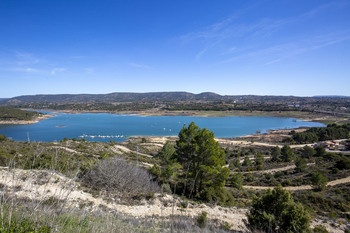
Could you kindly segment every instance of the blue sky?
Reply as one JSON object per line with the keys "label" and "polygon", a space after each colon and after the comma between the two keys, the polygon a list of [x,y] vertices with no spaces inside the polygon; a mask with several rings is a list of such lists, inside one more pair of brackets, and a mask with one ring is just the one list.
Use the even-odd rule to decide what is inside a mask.
{"label": "blue sky", "polygon": [[0,97],[9,97],[32,94],[138,92],[173,91],[185,91],[196,93],[209,91],[229,95],[251,94],[262,95],[292,95],[301,96],[324,95],[350,95],[350,1],[346,0],[325,1],[321,0],[222,0],[218,1],[200,0],[156,0],[98,0],[49,0],[0,0]]}

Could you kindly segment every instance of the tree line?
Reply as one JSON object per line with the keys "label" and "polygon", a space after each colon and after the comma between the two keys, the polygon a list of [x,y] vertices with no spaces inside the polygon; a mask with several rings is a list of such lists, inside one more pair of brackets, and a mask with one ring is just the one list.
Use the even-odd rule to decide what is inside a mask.
{"label": "tree line", "polygon": [[41,114],[40,113],[33,111],[26,111],[18,109],[4,107],[0,107],[0,121],[7,121],[26,120],[31,120],[35,117],[36,117]]}
{"label": "tree line", "polygon": [[297,143],[301,144],[306,143],[312,143],[320,141],[331,140],[341,139],[345,139],[349,138],[350,134],[350,125],[349,123],[347,124],[339,125],[335,124],[331,124],[326,127],[314,127],[309,129],[304,132],[300,132],[298,133],[292,132],[292,137],[290,138],[285,139],[284,142]]}

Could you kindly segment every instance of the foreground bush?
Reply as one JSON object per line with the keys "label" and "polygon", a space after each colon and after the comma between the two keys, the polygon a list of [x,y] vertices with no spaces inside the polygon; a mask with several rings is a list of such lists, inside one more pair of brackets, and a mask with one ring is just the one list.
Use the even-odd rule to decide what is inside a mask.
{"label": "foreground bush", "polygon": [[279,186],[272,190],[270,190],[262,197],[254,200],[253,203],[252,208],[248,214],[248,221],[251,229],[256,229],[261,230],[265,232],[311,232],[309,225],[309,217],[306,211],[300,203],[295,203],[290,193],[282,188],[283,187]]}
{"label": "foreground bush", "polygon": [[92,188],[96,190],[101,190],[109,192],[112,195],[123,197],[132,197],[132,198],[136,197],[145,196],[150,194],[159,190],[158,184],[152,180],[153,178],[145,169],[137,167],[123,159],[114,157],[116,158],[105,159],[101,161],[93,168],[84,175],[81,180],[88,187]]}

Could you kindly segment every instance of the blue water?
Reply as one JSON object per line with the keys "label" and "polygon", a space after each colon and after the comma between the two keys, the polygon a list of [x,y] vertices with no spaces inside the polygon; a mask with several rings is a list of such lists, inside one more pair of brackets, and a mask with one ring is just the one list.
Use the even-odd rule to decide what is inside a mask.
{"label": "blue water", "polygon": [[59,141],[65,137],[70,138],[82,138],[83,135],[94,136],[101,135],[98,137],[85,137],[86,140],[93,141],[122,141],[126,139],[130,136],[173,136],[177,135],[185,123],[187,125],[193,121],[200,127],[209,129],[215,133],[215,137],[222,138],[228,138],[254,134],[259,130],[263,133],[270,129],[283,129],[303,127],[317,127],[324,126],[323,124],[314,122],[307,122],[292,118],[264,117],[201,117],[179,116],[142,116],[101,113],[71,114],[55,113],[57,116],[41,121],[39,123],[28,125],[0,125],[0,134],[4,134],[8,137],[18,141],[24,141],[28,140],[28,136],[31,141]]}

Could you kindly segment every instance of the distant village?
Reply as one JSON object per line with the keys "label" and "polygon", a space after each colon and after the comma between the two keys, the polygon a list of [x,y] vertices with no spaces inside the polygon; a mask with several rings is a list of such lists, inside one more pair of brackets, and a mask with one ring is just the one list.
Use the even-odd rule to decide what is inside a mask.
{"label": "distant village", "polygon": [[350,150],[350,140],[340,139],[342,140],[331,140],[319,142],[313,145],[314,148],[319,146],[323,147],[327,150],[338,151],[346,151]]}

